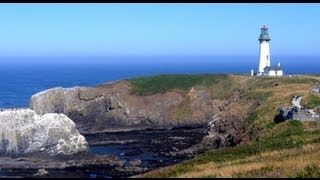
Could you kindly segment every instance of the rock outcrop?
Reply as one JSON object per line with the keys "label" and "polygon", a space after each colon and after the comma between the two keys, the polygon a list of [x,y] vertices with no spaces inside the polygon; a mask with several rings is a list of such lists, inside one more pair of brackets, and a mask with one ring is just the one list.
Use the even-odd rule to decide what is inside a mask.
{"label": "rock outcrop", "polygon": [[234,146],[238,144],[242,141],[243,137],[245,134],[245,125],[246,125],[245,121],[248,117],[249,111],[255,108],[255,105],[253,101],[246,101],[242,99],[243,94],[244,92],[239,91],[235,91],[232,96],[229,100],[228,104],[225,106],[224,110],[214,116],[212,121],[208,125],[208,136],[204,137],[202,143],[205,147],[205,149],[209,149],[223,147]]}
{"label": "rock outcrop", "polygon": [[215,105],[212,100],[209,93],[203,90],[197,90],[193,89],[187,94],[175,91],[171,91],[161,94],[161,93],[148,96],[140,96],[132,94],[130,83],[124,81],[120,81],[93,87],[54,88],[36,94],[31,97],[30,104],[30,108],[40,114],[51,113],[62,113],[66,115],[74,121],[80,133],[85,134],[91,134],[105,132],[112,132],[134,130],[157,129],[168,129],[178,127],[194,127],[205,126],[211,119]]}
{"label": "rock outcrop", "polygon": [[36,152],[46,153],[52,156],[59,155],[70,155],[89,150],[88,149],[88,145],[85,139],[77,130],[73,121],[63,114],[59,114],[51,113],[40,116],[35,111],[28,109],[22,109],[18,110],[7,110],[0,112],[0,154],[17,156],[27,154],[38,153]]}
{"label": "rock outcrop", "polygon": [[192,157],[199,153],[209,150],[224,147],[234,146],[240,143],[245,140],[246,131],[245,127],[246,125],[245,121],[248,117],[249,111],[255,108],[255,101],[247,101],[242,98],[243,92],[239,91],[235,91],[231,97],[226,101],[223,102],[220,107],[220,112],[216,113],[208,124],[208,135],[204,136],[201,142],[179,152],[170,152],[169,155],[180,156],[187,156]]}

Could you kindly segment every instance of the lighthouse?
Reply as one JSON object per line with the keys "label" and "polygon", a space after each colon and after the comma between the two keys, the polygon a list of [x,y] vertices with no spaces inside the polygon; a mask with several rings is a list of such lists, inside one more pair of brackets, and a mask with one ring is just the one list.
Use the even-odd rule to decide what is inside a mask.
{"label": "lighthouse", "polygon": [[261,29],[261,33],[259,39],[260,44],[259,53],[259,60],[258,75],[263,75],[264,73],[264,68],[270,66],[270,47],[269,43],[270,39],[268,32],[268,28],[264,25]]}
{"label": "lighthouse", "polygon": [[259,39],[258,39],[260,43],[259,50],[259,62],[258,71],[257,75],[274,76],[281,76],[283,75],[283,71],[281,65],[280,67],[280,63],[278,63],[278,66],[271,67],[270,52],[270,47],[269,43],[270,39],[268,31],[268,28],[264,25],[261,29],[261,31]]}

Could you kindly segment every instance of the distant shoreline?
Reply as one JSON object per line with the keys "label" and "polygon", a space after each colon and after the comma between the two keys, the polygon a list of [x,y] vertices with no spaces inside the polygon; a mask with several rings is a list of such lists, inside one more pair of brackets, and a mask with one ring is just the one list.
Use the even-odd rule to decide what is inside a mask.
{"label": "distant shoreline", "polygon": [[[38,92],[56,87],[66,87],[64,88],[79,86],[95,86],[118,81],[140,77],[147,77],[159,75],[176,74],[185,74],[189,75],[206,74],[217,74],[250,76],[249,69],[247,73],[209,73],[205,72],[201,73],[193,72],[184,73],[178,71],[173,73],[169,72],[160,73],[156,72],[141,72],[133,70],[134,73],[127,73],[121,72],[117,74],[112,71],[109,73],[107,70],[105,75],[101,74],[103,69],[99,69],[95,71],[96,69],[91,70],[88,72],[83,71],[83,76],[81,73],[83,69],[73,68],[74,72],[69,72],[69,68],[56,70],[54,69],[47,71],[47,69],[39,70],[39,72],[20,67],[28,74],[23,74],[24,72],[19,71],[19,73],[12,72],[2,79],[2,81],[0,76],[0,82],[4,84],[1,84],[7,88],[0,89],[0,108],[5,108],[9,109],[14,108],[25,108],[29,106],[29,98],[34,94]],[[284,73],[283,78],[298,77],[313,76],[320,77],[320,72],[319,74],[313,73],[307,74],[309,73],[301,74],[303,73],[289,74]],[[272,77],[256,76],[254,77],[266,78],[270,78]],[[126,70],[125,68],[120,71]],[[114,72],[118,72],[115,69]],[[87,73],[93,73],[90,75]],[[273,78],[279,78],[278,76]]]}

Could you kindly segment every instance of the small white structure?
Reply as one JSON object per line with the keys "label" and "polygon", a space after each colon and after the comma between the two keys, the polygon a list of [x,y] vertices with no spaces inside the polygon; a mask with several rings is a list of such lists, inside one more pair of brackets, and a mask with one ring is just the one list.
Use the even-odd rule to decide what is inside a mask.
{"label": "small white structure", "polygon": [[261,33],[259,39],[260,43],[259,54],[259,64],[258,71],[257,75],[276,76],[281,76],[283,75],[283,71],[282,68],[279,62],[278,66],[273,67],[271,66],[270,53],[270,47],[269,43],[270,39],[268,32],[268,28],[264,25],[261,29]]}
{"label": "small white structure", "polygon": [[283,74],[282,67],[281,69],[280,64],[277,65],[279,66],[272,67],[268,66],[270,67],[265,67],[264,70],[264,75],[271,76],[282,76]]}

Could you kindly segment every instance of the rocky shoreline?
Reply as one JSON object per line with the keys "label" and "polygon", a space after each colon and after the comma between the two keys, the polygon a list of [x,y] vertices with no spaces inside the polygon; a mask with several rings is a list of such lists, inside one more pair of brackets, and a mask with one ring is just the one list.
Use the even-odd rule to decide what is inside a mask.
{"label": "rocky shoreline", "polygon": [[3,110],[0,115],[1,121],[2,134],[0,162],[0,177],[82,177],[87,178],[91,176],[108,177],[128,177],[140,174],[156,168],[178,163],[191,157],[176,153],[188,148],[195,144],[199,144],[203,138],[208,134],[206,127],[185,127],[166,129],[159,129],[139,130],[115,132],[88,134],[83,136],[78,133],[73,122],[64,114],[50,113],[40,115],[29,109]]}
{"label": "rocky shoreline", "polygon": [[[157,168],[177,163],[189,158],[187,157],[177,156],[166,153],[172,151],[177,152],[192,146],[192,145],[201,141],[202,137],[206,135],[205,128],[198,128],[196,129],[187,129],[138,131],[111,133],[107,133],[96,135],[88,135],[86,138],[90,146],[90,151],[68,156],[57,156],[53,157],[44,153],[30,154],[23,156],[16,157],[4,156],[0,157],[0,161],[5,163],[0,163],[0,177],[80,177],[87,178],[91,176],[100,177],[120,177],[124,178],[140,174],[151,170]],[[110,150],[106,151],[94,152],[94,148],[101,146]],[[119,149],[112,149],[113,146],[120,144]],[[105,145],[101,140],[109,141]],[[99,144],[99,146],[91,145],[93,144]],[[108,153],[111,150],[113,154]]]}
{"label": "rocky shoreline", "polygon": [[[0,177],[12,176],[31,177],[35,176],[50,177],[82,176],[87,177],[95,176],[102,177],[127,177],[137,175],[154,169],[183,161],[205,151],[222,147],[233,146],[246,140],[245,127],[245,120],[248,116],[248,112],[258,106],[256,101],[243,98],[244,90],[235,88],[229,96],[222,99],[216,98],[208,89],[196,88],[192,87],[189,92],[175,91],[176,90],[145,96],[139,96],[131,93],[131,84],[123,80],[94,87],[55,88],[40,92],[31,97],[29,110],[17,110],[13,111],[29,111],[34,114],[25,116],[18,116],[20,122],[32,124],[33,119],[55,116],[65,119],[69,123],[52,126],[51,136],[41,134],[49,131],[42,127],[56,121],[49,117],[47,122],[37,128],[29,128],[30,136],[11,135],[21,130],[20,125],[15,124],[13,130],[17,130],[8,133],[0,147],[5,150],[25,142],[25,146],[18,146],[18,152],[23,152],[35,142],[42,142],[32,151],[25,153],[19,153],[9,156],[3,151],[0,161],[5,163],[0,164]],[[51,152],[60,152],[61,138],[65,138],[63,152],[73,152],[71,153],[47,153]],[[81,145],[85,144],[86,148],[72,149],[79,141]],[[43,136],[55,138],[34,138]],[[51,151],[56,149],[57,146],[60,151]],[[0,113],[5,114],[6,110]]]}

